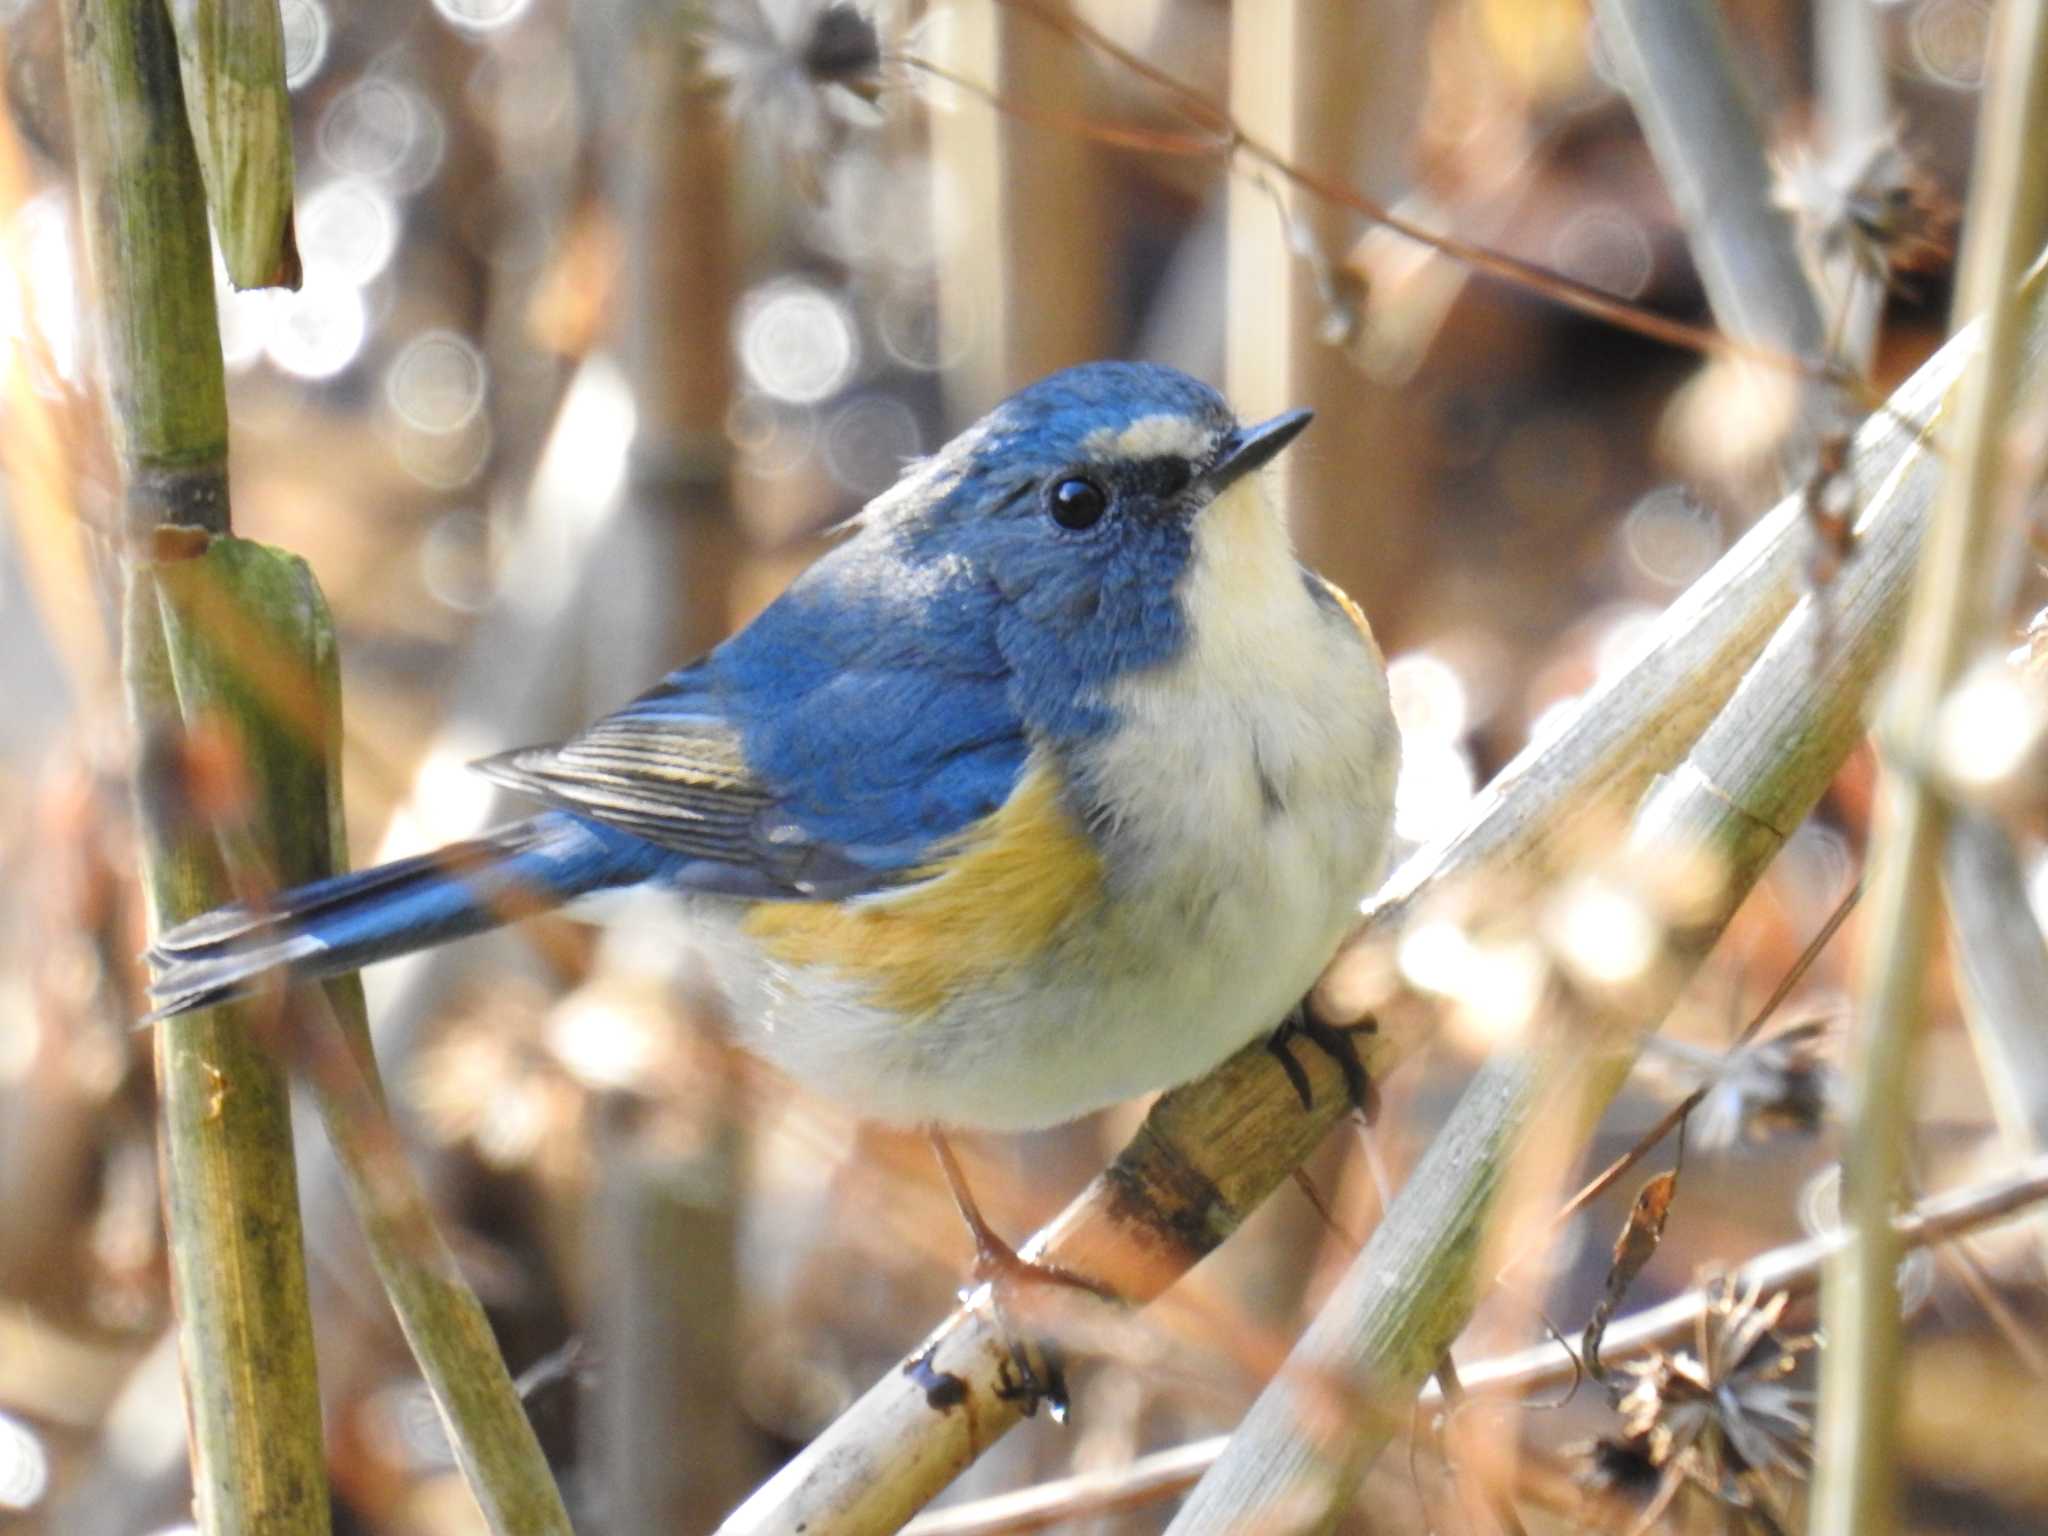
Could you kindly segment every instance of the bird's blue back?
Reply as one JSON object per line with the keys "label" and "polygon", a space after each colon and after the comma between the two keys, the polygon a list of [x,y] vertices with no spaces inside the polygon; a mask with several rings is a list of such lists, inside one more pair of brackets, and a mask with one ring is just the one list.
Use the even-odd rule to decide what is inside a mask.
{"label": "bird's blue back", "polygon": [[[1113,724],[1103,693],[1119,676],[1172,659],[1186,638],[1174,584],[1191,551],[1185,519],[1135,514],[1078,534],[1054,527],[1038,501],[1046,478],[1088,463],[1091,449],[1145,417],[1176,416],[1227,425],[1229,410],[1214,392],[1176,372],[1144,365],[1100,364],[1056,375],[1023,392],[911,474],[858,518],[849,539],[819,561],[740,633],[613,717],[652,729],[720,723],[736,729],[747,768],[774,802],[763,818],[764,836],[829,849],[835,859],[881,879],[924,862],[937,845],[998,808],[1009,796],[1035,743],[1059,752]],[[719,887],[720,870],[693,868],[683,883]]]}
{"label": "bird's blue back", "polygon": [[[1235,486],[1301,430],[1303,412],[1245,430],[1210,389],[1166,368],[1100,363],[1058,374],[1016,395],[871,502],[842,541],[734,638],[568,741],[493,758],[484,771],[546,802],[539,814],[458,845],[206,914],[158,937],[152,991],[163,1017],[245,994],[267,973],[328,976],[599,891],[648,883],[749,902],[743,911],[703,904],[740,1009],[777,1061],[889,1115],[1037,1125],[1147,1085],[1240,1044],[1245,1021],[1274,1018],[1326,955],[1379,856],[1381,827],[1341,818],[1355,803],[1382,808],[1392,789],[1385,693],[1369,638],[1329,619],[1334,596],[1299,569],[1268,503]],[[1220,677],[1186,688],[1192,633],[1236,647]],[[1177,1030],[1100,1049],[1121,1020],[1174,1017]],[[1320,719],[1326,701],[1355,695],[1356,709]]]}

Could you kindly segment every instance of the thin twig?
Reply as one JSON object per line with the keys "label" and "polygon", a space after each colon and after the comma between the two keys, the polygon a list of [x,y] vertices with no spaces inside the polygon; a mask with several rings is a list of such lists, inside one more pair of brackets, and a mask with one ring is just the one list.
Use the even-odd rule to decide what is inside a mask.
{"label": "thin twig", "polygon": [[1854,386],[1856,381],[1822,357],[1797,355],[1655,313],[1584,281],[1417,224],[1341,179],[1297,164],[1252,135],[1197,88],[1113,41],[1079,16],[1043,0],[1000,0],[1089,46],[1167,93],[1199,126],[1199,132],[1187,135],[1121,128],[1017,102],[984,83],[966,78],[918,55],[897,55],[895,62],[945,80],[1007,114],[1080,133],[1099,142],[1133,150],[1184,155],[1243,155],[1312,195],[1425,246],[1474,271],[1545,296],[1569,308],[1662,343],[1704,355],[1740,357],[1781,372]]}
{"label": "thin twig", "polygon": [[[905,1528],[905,1536],[1009,1536],[1142,1507],[1185,1492],[1221,1453],[1228,1436],[1215,1436],[1139,1457],[1124,1467],[1067,1477],[922,1515]],[[1929,1198],[1896,1222],[1902,1247],[1912,1249],[1948,1243],[2025,1214],[2048,1199],[2048,1157],[2041,1157],[2002,1174]],[[1553,1342],[1463,1367],[1460,1381],[1470,1399],[1521,1397],[1572,1383],[1577,1361],[1567,1344]],[[1637,1356],[1690,1339],[1712,1302],[1713,1291],[1699,1287],[1619,1320],[1607,1332],[1604,1353],[1611,1359]],[[1844,1244],[1836,1232],[1772,1250],[1746,1261],[1727,1280],[1736,1290],[1806,1295],[1818,1285],[1824,1262]],[[1427,1408],[1443,1400],[1427,1388],[1419,1401]]]}
{"label": "thin twig", "polygon": [[[1576,830],[1599,824],[1677,761],[1781,620],[1800,592],[1805,533],[1799,498],[1787,497],[1670,609],[1639,661],[1593,692],[1561,732],[1524,752],[1476,800],[1463,827],[1413,856],[1371,902],[1365,927],[1333,964],[1321,988],[1345,1020],[1352,1005],[1377,1013],[1381,1028],[1363,1041],[1366,1068],[1377,1079],[1439,1026],[1444,1000],[1402,981],[1393,956],[1401,935],[1447,891],[1497,892],[1565,862]],[[1346,1103],[1338,1070],[1322,1052],[1304,1055],[1317,1106],[1309,1116],[1263,1046],[1253,1046],[1206,1079],[1162,1097],[1126,1151],[1025,1251],[1112,1282],[1132,1301],[1148,1300],[1218,1242],[1317,1145]],[[985,1310],[956,1312],[728,1519],[726,1532],[783,1531],[803,1523],[809,1536],[870,1535],[902,1524],[1022,1417],[1020,1403],[1003,1389],[1009,1354]],[[1938,466],[1895,418],[1935,413],[1972,347],[1962,338],[1927,363],[1894,397],[1897,411],[1864,424],[1852,463],[1866,490],[1863,536],[1873,549],[1914,537]],[[1392,977],[1392,992],[1353,977]]]}
{"label": "thin twig", "polygon": [[[1539,1025],[1484,1063],[1377,1231],[1170,1528],[1179,1536],[1282,1524],[1291,1529],[1325,1530],[1395,1432],[1406,1402],[1471,1314],[1479,1263],[1512,1162],[1539,1145],[1546,1157],[1568,1156],[1590,1135],[1592,1120],[1617,1090],[1644,1035],[1670,1006],[1747,891],[1817,800],[1863,729],[1863,703],[1897,633],[1932,477],[1902,469],[1865,509],[1854,558],[1824,594],[1812,594],[1787,618],[1680,769],[1661,780],[1636,814],[1615,877],[1657,937],[1623,982],[1567,967],[1555,973]],[[1332,1391],[1344,1393],[1346,1412],[1329,1412]],[[1676,870],[1702,877],[1673,882]]]}
{"label": "thin twig", "polygon": [[[1712,1077],[1687,1094],[1647,1129],[1634,1144],[1586,1184],[1561,1207],[1548,1229],[1554,1232],[1626,1174],[1675,1129],[1680,1129],[1711,1091],[1714,1084]],[[1860,881],[1847,892],[1771,994],[1729,1046],[1729,1055],[1747,1045],[1799,984],[1853,910],[1862,892]],[[1533,1247],[1503,1269],[1510,1269],[1533,1252]]]}

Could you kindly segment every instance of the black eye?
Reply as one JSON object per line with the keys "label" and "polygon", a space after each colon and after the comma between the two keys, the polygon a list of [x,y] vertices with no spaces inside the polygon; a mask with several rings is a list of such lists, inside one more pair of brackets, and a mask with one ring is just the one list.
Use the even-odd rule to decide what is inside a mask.
{"label": "black eye", "polygon": [[1104,515],[1108,505],[1107,495],[1094,481],[1080,477],[1068,477],[1057,482],[1049,493],[1049,509],[1055,521],[1067,529],[1080,530],[1093,526]]}

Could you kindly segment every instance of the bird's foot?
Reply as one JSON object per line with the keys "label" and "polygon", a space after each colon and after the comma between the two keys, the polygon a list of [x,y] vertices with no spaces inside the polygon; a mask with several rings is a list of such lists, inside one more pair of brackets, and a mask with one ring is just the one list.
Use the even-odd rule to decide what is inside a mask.
{"label": "bird's foot", "polygon": [[1055,1423],[1065,1424],[1071,1407],[1062,1351],[1053,1339],[1042,1337],[1034,1341],[1010,1333],[1005,1327],[1003,1345],[1006,1354],[998,1368],[997,1399],[1016,1404],[1023,1417],[1033,1417],[1042,1403]]}
{"label": "bird's foot", "polygon": [[1279,1063],[1306,1110],[1313,1107],[1313,1091],[1306,1071],[1293,1052],[1292,1043],[1299,1037],[1329,1056],[1342,1072],[1351,1104],[1371,1123],[1378,1115],[1378,1095],[1358,1051],[1355,1036],[1376,1033],[1377,1023],[1370,1015],[1352,1024],[1334,1025],[1317,1017],[1308,999],[1304,999],[1268,1037],[1267,1048]]}
{"label": "bird's foot", "polygon": [[996,1394],[1006,1401],[1019,1402],[1025,1416],[1032,1416],[1043,1402],[1055,1420],[1064,1423],[1068,1401],[1062,1353],[1050,1339],[1027,1337],[1012,1325],[1018,1299],[1045,1288],[1081,1291],[1102,1300],[1115,1301],[1115,1294],[1103,1285],[1061,1265],[1021,1256],[985,1219],[944,1134],[934,1129],[929,1136],[962,1218],[976,1246],[971,1284],[960,1292],[964,1301],[983,1285],[988,1287],[992,1312],[1006,1351]]}

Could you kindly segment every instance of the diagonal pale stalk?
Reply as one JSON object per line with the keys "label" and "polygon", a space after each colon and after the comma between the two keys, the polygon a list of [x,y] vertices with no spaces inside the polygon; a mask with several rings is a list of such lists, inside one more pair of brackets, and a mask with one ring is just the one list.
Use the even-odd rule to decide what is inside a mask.
{"label": "diagonal pale stalk", "polygon": [[[1380,1029],[1361,1044],[1367,1070],[1381,1078],[1435,1030],[1441,1002],[1402,983],[1391,957],[1403,928],[1447,896],[1479,900],[1489,890],[1540,879],[1641,796],[1653,777],[1677,764],[1799,597],[1807,534],[1799,497],[1787,497],[1666,612],[1638,662],[1595,691],[1562,732],[1525,750],[1481,793],[1462,828],[1412,857],[1369,907],[1366,927],[1334,964],[1325,990],[1377,1015]],[[1345,1109],[1341,1075],[1321,1053],[1304,1054],[1316,1106],[1306,1115],[1264,1048],[1254,1045],[1203,1079],[1164,1096],[1126,1149],[1026,1251],[1109,1283],[1127,1301],[1148,1302],[1218,1244],[1311,1153]],[[727,1533],[805,1529],[809,1536],[896,1530],[1022,1417],[1021,1403],[1004,1393],[1005,1348],[980,1299],[944,1320],[916,1353],[884,1377],[728,1519]],[[1931,358],[1859,432],[1851,465],[1861,499],[1871,507],[1867,536],[1910,539],[1936,470],[1911,425],[1933,414],[1973,350],[1966,336]],[[1376,979],[1368,986],[1345,979],[1353,971]]]}
{"label": "diagonal pale stalk", "polygon": [[[569,1526],[560,1496],[482,1309],[462,1278],[383,1109],[359,978],[351,976],[288,992],[281,1020],[293,1059],[303,1063],[381,1281],[445,1424],[456,1461],[497,1536],[567,1536]],[[161,622],[185,719],[232,733],[235,758],[266,791],[280,835],[257,841],[232,830],[224,834],[233,869],[262,871],[262,887],[225,893],[259,901],[263,892],[324,877],[346,865],[340,802],[340,686],[336,644],[324,600],[303,560],[249,541],[212,539],[199,554],[155,567]]]}
{"label": "diagonal pale stalk", "polygon": [[238,290],[275,285],[296,289],[302,277],[293,224],[294,163],[279,0],[169,0],[189,121],[215,231],[229,280]]}
{"label": "diagonal pale stalk", "polygon": [[[1885,58],[1882,17],[1866,0],[1818,0],[1814,12],[1814,62],[1818,149],[1836,176],[1859,157],[1876,155],[1892,131],[1894,113]],[[1835,332],[1835,355],[1860,377],[1868,378],[1874,358],[1887,296],[1882,274],[1870,269],[1855,242],[1844,239],[1840,250],[1813,249]]]}
{"label": "diagonal pale stalk", "polygon": [[1607,45],[1663,179],[1671,191],[1687,230],[1688,244],[1718,320],[1731,335],[1802,358],[1820,358],[1827,352],[1827,329],[1799,255],[1790,216],[1777,205],[1761,127],[1717,0],[1596,0],[1600,38]]}
{"label": "diagonal pale stalk", "polygon": [[1884,764],[1875,805],[1865,947],[1857,971],[1858,1027],[1851,1046],[1849,1131],[1843,1159],[1844,1219],[1858,1237],[1829,1268],[1822,1311],[1830,1345],[1824,1356],[1811,1527],[1820,1536],[1890,1532],[1899,1513],[1896,1432],[1902,1341],[1891,1212],[1901,1190],[1912,1110],[1911,1063],[1938,895],[1940,852],[1950,817],[1944,798],[1926,778],[1942,702],[1989,635],[1999,556],[1998,519],[2019,501],[2009,486],[2008,418],[2020,391],[2031,318],[2021,279],[2048,229],[2048,167],[2039,150],[2048,133],[2048,0],[2014,0],[1999,11],[1990,57],[1995,63],[1982,114],[1956,302],[1957,330],[1968,320],[1984,329],[1983,353],[1960,386],[1952,467],[1930,531],[1928,557],[1916,585],[1900,674],[1878,736]]}
{"label": "diagonal pale stalk", "polygon": [[[1621,983],[1569,970],[1569,953],[1538,1026],[1483,1065],[1368,1243],[1169,1529],[1176,1536],[1251,1529],[1280,1532],[1329,1530],[1348,1506],[1361,1477],[1403,1424],[1422,1383],[1457,1337],[1489,1278],[1476,1270],[1516,1157],[1540,1140],[1548,1157],[1580,1150],[1648,1033],[1667,1011],[1763,870],[1807,814],[1863,731],[1863,706],[1896,638],[1926,512],[1938,487],[1934,456],[1928,450],[1905,455],[1858,523],[1855,553],[1832,584],[1800,600],[1681,766],[1655,784],[1634,817],[1625,850],[1607,876],[1661,934],[1655,954]],[[2032,349],[2043,340],[2039,286],[2030,297]]]}
{"label": "diagonal pale stalk", "polygon": [[[2041,1025],[2041,999],[2048,996],[2048,946],[2027,894],[2025,874],[2008,830],[1986,812],[1959,809],[1951,818],[1943,848],[1942,893],[1949,912],[1948,947],[1957,978],[1965,1023],[2004,1143],[2012,1156],[2036,1155],[2048,1150],[2048,1030]],[[2048,1212],[2033,1223],[2037,1241],[2048,1254]]]}
{"label": "diagonal pale stalk", "polygon": [[[168,21],[154,0],[79,0],[61,7],[77,179],[108,420],[124,505],[123,686],[140,759],[136,779],[142,874],[155,930],[204,910],[232,895],[216,850],[184,800],[179,747],[187,706],[211,685],[161,623],[162,554],[174,559],[228,524],[226,401],[200,178],[185,123]],[[248,1009],[209,1009],[157,1031],[160,1159],[197,1518],[205,1532],[325,1536],[329,1507],[287,1088],[282,1068],[251,1035]],[[288,846],[295,828],[258,772],[251,806],[266,832]],[[238,720],[248,737],[268,739],[278,721],[259,712]]]}
{"label": "diagonal pale stalk", "polygon": [[[906,1536],[1005,1536],[1153,1504],[1189,1489],[1222,1454],[1229,1437],[1215,1436],[1140,1456],[1122,1466],[1083,1473],[919,1515],[906,1529]],[[1896,1221],[1902,1246],[1911,1249],[1939,1244],[2037,1212],[2048,1199],[2048,1157],[2034,1156],[2001,1173],[1928,1198]],[[1468,1397],[1528,1395],[1573,1386],[1584,1378],[1579,1355],[1561,1340],[1553,1339],[1518,1352],[1459,1367],[1459,1384]],[[1611,1362],[1690,1341],[1711,1304],[1713,1291],[1702,1286],[1616,1320],[1603,1336],[1601,1358]],[[1767,1251],[1744,1262],[1725,1278],[1735,1293],[1807,1295],[1818,1287],[1823,1263],[1847,1241],[1840,1230]],[[1424,1387],[1419,1402],[1430,1408],[1442,1402],[1437,1382]]]}

